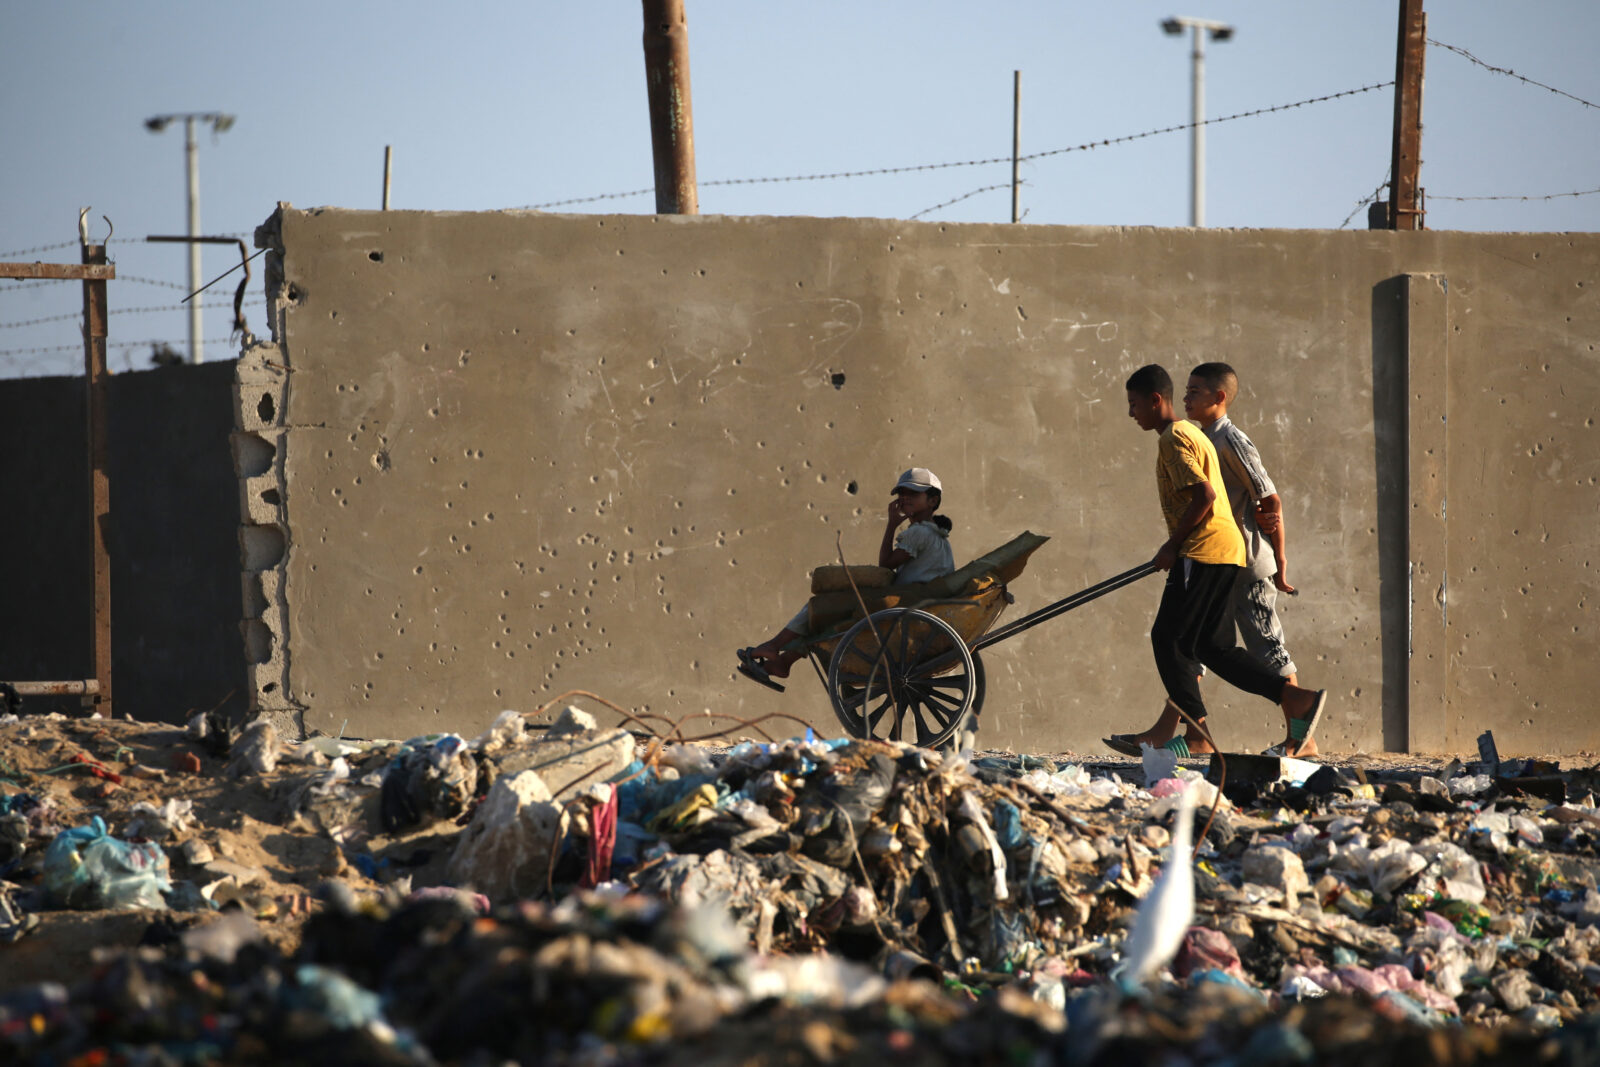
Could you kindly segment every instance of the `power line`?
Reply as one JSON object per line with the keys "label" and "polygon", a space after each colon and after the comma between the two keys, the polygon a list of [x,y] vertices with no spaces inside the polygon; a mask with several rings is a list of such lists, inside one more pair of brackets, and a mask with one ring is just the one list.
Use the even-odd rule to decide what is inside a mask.
{"label": "power line", "polygon": [[1527,77],[1507,68],[1492,65],[1480,59],[1465,49],[1429,38],[1427,43],[1462,56],[1475,64],[1495,73],[1512,77],[1530,85],[1545,89],[1553,93],[1573,100],[1587,107],[1600,109],[1600,106],[1573,94]]}
{"label": "power line", "polygon": [[[1289,103],[1245,111],[1230,115],[1155,129],[1133,134],[1020,156],[1019,161],[1030,162],[1062,154],[1125,143],[1149,137],[1283,111],[1391,87],[1395,83],[1388,81]],[[1012,162],[1012,156],[814,174],[709,180],[698,183],[703,187],[821,181],[991,165]],[[511,210],[536,210],[652,194],[654,188],[608,193],[529,205]]]}

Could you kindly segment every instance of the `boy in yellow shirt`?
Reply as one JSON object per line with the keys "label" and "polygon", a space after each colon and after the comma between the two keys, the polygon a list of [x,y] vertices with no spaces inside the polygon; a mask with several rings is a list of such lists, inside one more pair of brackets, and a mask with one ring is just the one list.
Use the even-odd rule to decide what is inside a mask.
{"label": "boy in yellow shirt", "polygon": [[1157,487],[1169,536],[1151,562],[1169,575],[1151,632],[1156,667],[1170,698],[1192,721],[1185,736],[1175,736],[1165,745],[1181,756],[1212,751],[1193,723],[1203,723],[1206,713],[1197,678],[1201,663],[1234,686],[1278,703],[1285,714],[1290,742],[1284,754],[1301,757],[1316,754],[1313,734],[1326,704],[1326,690],[1308,690],[1268,671],[1232,640],[1232,627],[1221,626],[1229,611],[1231,589],[1246,561],[1246,545],[1232,514],[1216,450],[1198,428],[1174,417],[1171,376],[1157,364],[1137,370],[1126,382],[1129,415],[1142,430],[1158,432]]}

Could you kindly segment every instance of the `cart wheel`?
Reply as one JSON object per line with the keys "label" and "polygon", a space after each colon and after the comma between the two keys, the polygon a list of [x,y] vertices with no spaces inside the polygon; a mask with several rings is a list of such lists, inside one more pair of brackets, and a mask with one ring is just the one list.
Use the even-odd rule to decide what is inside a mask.
{"label": "cart wheel", "polygon": [[831,658],[827,680],[829,695],[841,724],[854,738],[909,741],[924,748],[936,748],[954,734],[981,702],[984,686],[982,668],[955,630],[941,619],[919,609],[893,608],[874,613],[854,626],[840,640]]}

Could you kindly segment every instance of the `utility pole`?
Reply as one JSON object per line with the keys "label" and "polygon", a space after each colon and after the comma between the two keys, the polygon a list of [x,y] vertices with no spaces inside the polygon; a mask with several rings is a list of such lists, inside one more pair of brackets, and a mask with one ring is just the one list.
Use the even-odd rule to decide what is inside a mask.
{"label": "utility pole", "polygon": [[1419,185],[1423,78],[1426,47],[1426,15],[1423,9],[1423,0],[1400,0],[1395,87],[1395,104],[1388,227],[1397,230],[1418,230],[1424,228]]}
{"label": "utility pole", "polygon": [[1160,25],[1168,35],[1181,35],[1186,27],[1190,29],[1192,38],[1191,145],[1191,185],[1190,226],[1203,228],[1205,196],[1204,170],[1205,164],[1204,89],[1205,35],[1219,42],[1230,40],[1235,31],[1233,26],[1217,21],[1182,16],[1165,19]]}
{"label": "utility pole", "polygon": [[[200,222],[198,152],[195,130],[197,120],[211,123],[214,135],[230,129],[235,120],[233,116],[219,113],[182,113],[152,117],[144,123],[151,133],[161,133],[173,120],[184,120],[188,231],[189,238],[200,237]],[[203,362],[203,327],[201,301],[193,297],[201,287],[201,245],[191,241],[188,254],[188,288],[191,295],[189,311],[189,343],[191,364]]]}
{"label": "utility pole", "polygon": [[644,30],[643,37],[652,141],[657,214],[699,214],[695,166],[688,41],[684,0],[643,0]]}
{"label": "utility pole", "polygon": [[1012,173],[1011,182],[1011,220],[1013,224],[1019,222],[1019,167],[1020,145],[1020,70],[1014,70],[1014,76]]}

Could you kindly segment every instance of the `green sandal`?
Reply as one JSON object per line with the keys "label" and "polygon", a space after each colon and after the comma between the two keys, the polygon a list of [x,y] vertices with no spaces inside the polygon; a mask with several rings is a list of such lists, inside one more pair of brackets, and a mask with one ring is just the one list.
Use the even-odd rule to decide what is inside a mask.
{"label": "green sandal", "polygon": [[1327,690],[1316,691],[1314,703],[1310,714],[1303,718],[1289,718],[1288,723],[1289,738],[1299,745],[1311,739],[1324,711],[1327,700]]}

